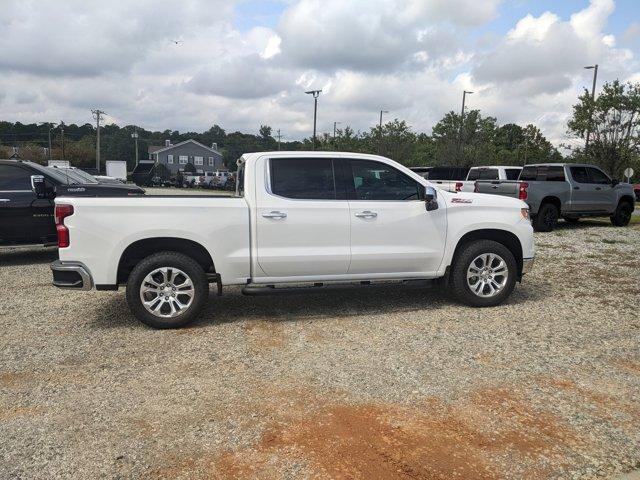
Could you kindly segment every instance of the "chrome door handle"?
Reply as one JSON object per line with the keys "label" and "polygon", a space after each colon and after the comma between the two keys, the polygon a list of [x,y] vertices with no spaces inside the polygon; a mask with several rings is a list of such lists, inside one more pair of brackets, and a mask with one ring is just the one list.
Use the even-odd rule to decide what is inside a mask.
{"label": "chrome door handle", "polygon": [[276,211],[272,211],[269,213],[262,214],[262,217],[267,218],[279,219],[286,218],[287,214],[282,212]]}
{"label": "chrome door handle", "polygon": [[494,185],[490,188],[497,189],[498,187],[498,185]]}
{"label": "chrome door handle", "polygon": [[0,202],[7,203],[5,202],[10,202],[10,199],[0,199]]}
{"label": "chrome door handle", "polygon": [[373,218],[377,217],[377,213],[375,212],[370,211],[366,210],[367,211],[360,212],[355,214],[356,217],[361,218]]}

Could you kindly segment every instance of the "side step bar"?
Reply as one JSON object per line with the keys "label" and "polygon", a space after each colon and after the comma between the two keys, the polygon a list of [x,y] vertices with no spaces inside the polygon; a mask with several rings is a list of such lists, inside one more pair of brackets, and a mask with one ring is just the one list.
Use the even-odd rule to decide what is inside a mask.
{"label": "side step bar", "polygon": [[309,293],[317,293],[325,291],[344,290],[366,288],[372,289],[379,288],[397,287],[428,288],[436,284],[437,280],[423,279],[408,279],[410,280],[390,281],[362,281],[358,283],[325,283],[319,282],[311,284],[284,285],[280,286],[272,284],[267,285],[250,284],[242,288],[242,294],[249,296],[280,295],[300,294]]}

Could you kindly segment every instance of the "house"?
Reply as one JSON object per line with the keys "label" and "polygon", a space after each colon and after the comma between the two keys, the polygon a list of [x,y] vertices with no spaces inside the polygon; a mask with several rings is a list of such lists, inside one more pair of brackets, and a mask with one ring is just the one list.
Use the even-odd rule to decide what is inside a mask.
{"label": "house", "polygon": [[150,160],[153,160],[157,164],[162,164],[166,166],[172,175],[184,170],[187,164],[193,165],[198,173],[203,173],[207,171],[214,171],[224,169],[222,154],[217,149],[217,145],[213,143],[212,147],[208,147],[192,139],[175,144],[171,144],[170,140],[166,140],[164,146],[149,146],[148,152]]}

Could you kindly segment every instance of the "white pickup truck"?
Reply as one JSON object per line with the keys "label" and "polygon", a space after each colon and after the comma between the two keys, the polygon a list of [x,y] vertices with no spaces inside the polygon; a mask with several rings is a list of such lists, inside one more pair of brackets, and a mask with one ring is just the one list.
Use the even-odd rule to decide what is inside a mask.
{"label": "white pickup truck", "polygon": [[59,197],[55,199],[57,229],[59,240],[59,260],[51,264],[54,285],[63,288],[113,290],[126,284],[126,297],[132,313],[145,324],[158,328],[181,327],[195,318],[209,297],[209,284],[216,283],[220,294],[224,285],[242,285],[244,294],[273,293],[294,288],[309,290],[344,284],[368,285],[380,282],[408,283],[415,280],[436,280],[452,290],[460,301],[473,306],[494,306],[505,300],[533,263],[534,241],[526,204],[518,199],[471,193],[452,194],[435,188],[419,175],[387,158],[371,155],[329,152],[269,152],[244,154],[238,161],[238,179],[235,196],[149,196],[118,198]]}

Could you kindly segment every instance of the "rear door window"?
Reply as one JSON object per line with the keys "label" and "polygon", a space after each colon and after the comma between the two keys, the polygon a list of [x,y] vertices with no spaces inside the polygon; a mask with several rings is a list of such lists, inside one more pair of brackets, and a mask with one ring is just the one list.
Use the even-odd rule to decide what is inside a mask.
{"label": "rear door window", "polygon": [[586,168],[584,167],[570,167],[570,172],[572,177],[575,182],[584,184],[589,183],[589,180]]}
{"label": "rear door window", "polygon": [[31,176],[29,171],[19,167],[11,165],[0,165],[0,191],[31,191]]}
{"label": "rear door window", "polygon": [[293,199],[322,200],[333,200],[337,199],[334,166],[334,160],[326,158],[279,158],[270,160],[271,191],[276,195]]}

